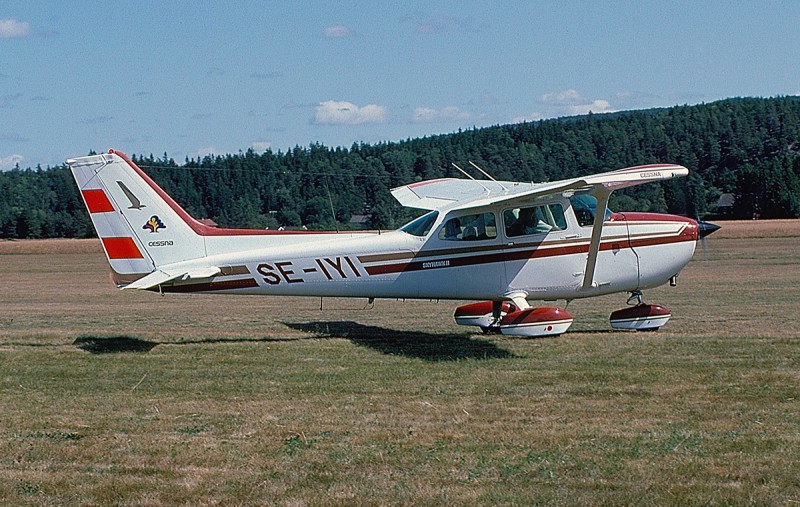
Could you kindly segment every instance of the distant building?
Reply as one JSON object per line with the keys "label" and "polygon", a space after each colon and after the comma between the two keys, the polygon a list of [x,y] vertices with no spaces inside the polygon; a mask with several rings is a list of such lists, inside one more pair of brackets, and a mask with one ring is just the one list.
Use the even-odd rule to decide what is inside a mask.
{"label": "distant building", "polygon": [[367,228],[369,225],[371,216],[364,214],[352,214],[349,222],[354,228],[361,229]]}
{"label": "distant building", "polygon": [[732,216],[734,213],[735,195],[732,193],[725,193],[720,196],[718,200],[717,205],[716,215],[723,217]]}

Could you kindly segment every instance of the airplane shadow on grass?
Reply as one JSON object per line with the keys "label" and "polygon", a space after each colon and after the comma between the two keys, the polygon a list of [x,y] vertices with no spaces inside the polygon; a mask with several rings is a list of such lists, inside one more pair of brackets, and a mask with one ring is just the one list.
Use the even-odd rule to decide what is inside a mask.
{"label": "airplane shadow on grass", "polygon": [[482,359],[513,358],[517,356],[487,340],[473,338],[468,334],[436,334],[417,331],[405,331],[365,325],[350,321],[322,321],[318,322],[298,323],[283,322],[287,326],[296,330],[312,333],[321,338],[341,338],[346,339],[359,346],[366,347],[388,355],[411,357],[434,362],[441,361],[457,361],[463,359]]}
{"label": "airplane shadow on grass", "polygon": [[148,352],[160,343],[127,336],[112,336],[108,337],[88,336],[79,336],[73,343],[76,347],[94,354],[101,354],[131,352]]}
{"label": "airplane shadow on grass", "polygon": [[295,338],[284,339],[266,338],[215,338],[161,342],[146,340],[130,336],[80,336],[72,342],[76,347],[94,354],[126,353],[133,352],[146,353],[158,345],[186,345],[220,343],[267,342],[280,342],[295,341]]}
{"label": "airplane shadow on grass", "polygon": [[[365,325],[350,321],[322,321],[305,323],[283,323],[289,328],[313,334],[312,338],[341,338],[346,339],[357,345],[375,350],[384,354],[422,359],[428,361],[456,361],[464,359],[498,359],[519,357],[514,354],[485,339],[473,338],[468,334],[436,334],[417,331],[405,331]],[[139,352],[148,352],[156,346],[164,344],[175,345],[205,344],[210,343],[276,342],[295,341],[299,338],[230,338],[190,340],[183,340],[175,342],[162,342],[146,340],[129,336],[80,336],[72,344],[92,354],[105,354]]]}

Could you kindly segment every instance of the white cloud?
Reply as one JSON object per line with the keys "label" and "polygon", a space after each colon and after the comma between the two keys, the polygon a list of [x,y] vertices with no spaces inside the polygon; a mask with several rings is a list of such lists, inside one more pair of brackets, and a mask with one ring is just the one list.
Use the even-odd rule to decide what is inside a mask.
{"label": "white cloud", "polygon": [[388,120],[389,114],[388,107],[374,104],[370,104],[360,107],[350,102],[329,100],[320,103],[315,108],[314,123],[328,125],[352,125],[386,123]]}
{"label": "white cloud", "polygon": [[16,165],[20,163],[24,160],[23,156],[17,154],[13,154],[5,157],[0,157],[0,171],[4,171],[13,169]]}
{"label": "white cloud", "polygon": [[575,89],[570,89],[559,92],[543,94],[540,98],[541,102],[553,109],[556,115],[564,114],[571,115],[582,115],[590,112],[597,113],[605,113],[617,111],[608,100],[602,99],[589,100],[585,98]]}
{"label": "white cloud", "polygon": [[518,123],[531,122],[540,120],[544,118],[542,114],[538,112],[533,112],[531,115],[515,117],[511,119],[511,123]]}
{"label": "white cloud", "polygon": [[583,101],[583,98],[577,90],[573,89],[569,89],[555,93],[547,93],[541,96],[541,101],[547,104],[557,104],[555,105],[572,104]]}
{"label": "white cloud", "polygon": [[412,115],[412,121],[416,123],[430,123],[463,120],[471,119],[472,114],[468,111],[463,110],[455,106],[448,106],[441,109],[436,109],[424,107],[418,107],[413,110]]}
{"label": "white cloud", "polygon": [[8,18],[0,20],[0,38],[21,38],[26,37],[32,34],[32,30],[29,23],[15,20],[15,19]]}
{"label": "white cloud", "polygon": [[270,149],[271,147],[271,142],[265,141],[256,141],[251,144],[251,147],[255,152],[260,153],[264,152]]}
{"label": "white cloud", "polygon": [[331,25],[333,26],[326,27],[324,31],[324,37],[332,39],[341,38],[346,38],[353,37],[355,34],[351,29],[346,26],[342,25]]}
{"label": "white cloud", "polygon": [[602,99],[598,99],[589,103],[575,104],[568,107],[568,110],[571,115],[579,115],[588,114],[589,112],[596,113],[608,113],[617,111],[610,104],[608,101]]}

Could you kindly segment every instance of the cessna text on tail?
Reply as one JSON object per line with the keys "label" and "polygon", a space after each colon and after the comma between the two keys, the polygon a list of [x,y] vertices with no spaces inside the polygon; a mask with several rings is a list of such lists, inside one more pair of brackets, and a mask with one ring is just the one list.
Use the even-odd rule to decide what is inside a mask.
{"label": "cessna text on tail", "polygon": [[124,154],[110,149],[109,153],[67,160],[112,268],[113,278],[120,288],[161,292],[472,300],[477,302],[457,308],[455,322],[510,334],[538,336],[564,333],[573,319],[563,308],[531,307],[530,300],[569,300],[612,293],[631,293],[630,306],[611,315],[611,325],[619,329],[657,329],[671,316],[664,307],[644,303],[641,291],[672,281],[692,257],[698,237],[698,222],[684,217],[646,213],[613,213],[607,210],[608,198],[615,189],[688,175],[686,167],[665,164],[634,167],[591,176],[541,184],[446,178],[419,182],[392,189],[392,194],[402,205],[429,211],[396,231],[347,233],[209,228],[194,219]]}

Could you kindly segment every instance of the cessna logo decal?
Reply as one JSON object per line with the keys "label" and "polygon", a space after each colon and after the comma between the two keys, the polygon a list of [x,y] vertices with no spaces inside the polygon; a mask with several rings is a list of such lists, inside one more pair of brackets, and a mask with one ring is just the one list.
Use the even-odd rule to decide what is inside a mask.
{"label": "cessna logo decal", "polygon": [[157,215],[152,215],[142,228],[143,229],[148,230],[152,233],[156,233],[160,231],[158,230],[166,227]]}

